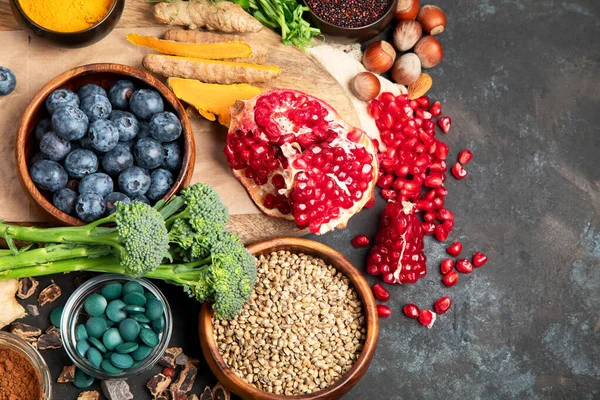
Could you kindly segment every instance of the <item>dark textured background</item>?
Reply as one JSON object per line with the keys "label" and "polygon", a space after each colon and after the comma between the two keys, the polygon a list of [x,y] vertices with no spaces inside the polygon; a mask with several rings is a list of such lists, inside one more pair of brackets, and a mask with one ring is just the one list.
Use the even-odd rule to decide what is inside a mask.
{"label": "dark textured background", "polygon": [[[435,81],[430,97],[442,100],[444,113],[453,117],[451,133],[443,138],[451,146],[450,159],[454,159],[461,149],[469,147],[474,154],[466,181],[447,180],[449,194],[446,205],[456,214],[456,224],[449,240],[462,240],[465,256],[479,249],[491,257],[487,265],[469,276],[461,275],[459,284],[451,290],[442,286],[438,269],[439,261],[445,257],[444,246],[434,241],[426,240],[430,276],[414,285],[393,287],[390,305],[395,314],[388,320],[382,320],[378,351],[366,376],[345,398],[350,399],[600,399],[600,162],[600,0],[551,1],[534,0],[440,0],[431,2],[444,8],[449,20],[447,31],[438,37],[446,49],[443,64],[429,71]],[[338,249],[363,269],[366,250],[351,249],[350,238],[359,233],[374,234],[383,203],[380,198],[376,206],[351,219],[348,229],[313,238]],[[163,286],[176,316],[173,344],[182,345],[190,355],[201,358],[197,337],[197,306],[175,288]],[[431,331],[402,316],[401,309],[409,301],[428,308],[441,295],[450,295],[455,302],[450,312],[440,317]],[[43,352],[52,367],[54,379],[68,358],[62,349]],[[136,399],[150,399],[144,385],[151,374],[130,381]],[[70,385],[56,385],[55,399],[74,399],[78,391]],[[215,383],[205,364],[201,363],[196,392],[206,384]],[[73,276],[55,277],[67,293]],[[39,326],[42,317],[27,320]],[[65,303],[66,294],[56,304]]]}

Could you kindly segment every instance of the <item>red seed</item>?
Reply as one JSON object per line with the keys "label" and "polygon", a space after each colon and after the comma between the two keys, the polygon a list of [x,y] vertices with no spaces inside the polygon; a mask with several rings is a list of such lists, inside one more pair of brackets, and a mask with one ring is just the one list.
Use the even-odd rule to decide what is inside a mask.
{"label": "red seed", "polygon": [[450,297],[446,296],[444,296],[437,300],[434,304],[434,309],[437,314],[443,314],[447,312],[451,306],[452,305],[452,301]]}
{"label": "red seed", "polygon": [[442,177],[437,175],[430,175],[425,178],[425,183],[424,181],[425,186],[431,188],[435,188],[441,186],[443,183]]}
{"label": "red seed", "polygon": [[428,211],[424,213],[423,218],[425,221],[426,222],[432,222],[435,220],[436,216],[436,214],[435,213],[431,211]]}
{"label": "red seed", "polygon": [[444,133],[448,133],[450,129],[451,125],[451,118],[447,116],[439,118],[438,122],[438,126],[441,128]]}
{"label": "red seed", "polygon": [[462,250],[462,243],[458,241],[448,246],[448,248],[446,250],[448,254],[455,257],[459,255]]}
{"label": "red seed", "polygon": [[450,220],[446,220],[444,221],[443,221],[442,225],[448,232],[449,233],[453,230],[454,222],[455,221]]}
{"label": "red seed", "polygon": [[373,207],[373,206],[375,203],[376,199],[375,195],[372,195],[370,199],[366,202],[364,207],[368,209],[369,208]]}
{"label": "red seed", "polygon": [[386,200],[395,200],[397,196],[397,192],[392,189],[382,189],[381,192],[381,196]]}
{"label": "red seed", "polygon": [[447,230],[445,229],[443,225],[439,224],[437,225],[436,225],[434,233],[437,240],[441,242],[447,240],[449,234]]}
{"label": "red seed", "polygon": [[456,269],[457,271],[462,273],[467,274],[471,273],[473,270],[473,265],[469,260],[465,258],[460,258],[456,263]]}
{"label": "red seed", "polygon": [[450,273],[454,268],[456,262],[452,259],[448,258],[449,259],[444,259],[441,263],[440,267],[440,271],[442,275],[446,275]]}
{"label": "red seed", "polygon": [[443,208],[445,202],[443,197],[437,197],[433,199],[432,204],[433,208],[438,210],[442,208]]}
{"label": "red seed", "polygon": [[433,208],[433,204],[432,201],[428,200],[425,200],[421,199],[416,202],[416,209],[419,210],[429,211],[430,210]]}
{"label": "red seed", "polygon": [[463,165],[463,166],[467,164],[472,160],[473,156],[472,152],[470,150],[466,149],[460,152],[458,156],[458,162]]}
{"label": "red seed", "polygon": [[442,281],[445,286],[450,287],[455,286],[458,282],[459,277],[457,271],[453,271],[443,277]]}
{"label": "red seed", "polygon": [[448,190],[444,187],[439,187],[435,189],[437,196],[442,197],[446,197],[448,193]]}
{"label": "red seed", "polygon": [[468,174],[468,173],[460,163],[456,163],[452,168],[451,170],[452,174],[456,179],[461,180],[465,178]]}
{"label": "red seed", "polygon": [[410,318],[417,319],[419,316],[420,311],[418,307],[414,304],[412,303],[408,303],[410,304],[405,305],[403,309],[404,314],[408,317]]}
{"label": "red seed", "polygon": [[378,304],[377,307],[378,316],[381,318],[389,318],[392,314],[392,310],[387,306],[382,304]]}
{"label": "red seed", "polygon": [[437,213],[437,218],[442,221],[451,220],[449,221],[454,221],[454,214],[449,210],[445,208],[441,208]]}
{"label": "red seed", "polygon": [[439,101],[435,101],[431,106],[428,111],[433,115],[431,116],[437,117],[441,115],[442,111],[441,103]]}
{"label": "red seed", "polygon": [[172,368],[168,367],[166,367],[162,370],[162,374],[168,377],[172,377],[174,376],[176,371]]}
{"label": "red seed", "polygon": [[352,240],[352,244],[354,248],[366,247],[368,246],[370,242],[369,238],[365,235],[356,235]]}
{"label": "red seed", "polygon": [[434,234],[436,225],[432,222],[423,222],[422,224],[422,228],[425,234],[429,235]]}
{"label": "red seed", "polygon": [[377,284],[373,285],[372,289],[374,296],[377,300],[387,302],[390,298],[390,294],[388,290],[380,284]]}
{"label": "red seed", "polygon": [[482,266],[488,261],[488,257],[484,254],[480,252],[475,252],[472,258],[472,262],[475,267],[478,268]]}
{"label": "red seed", "polygon": [[416,99],[417,102],[422,109],[427,109],[430,105],[430,100],[427,96],[423,96]]}
{"label": "red seed", "polygon": [[435,313],[429,310],[422,310],[419,314],[418,319],[419,323],[420,323],[428,328],[432,327],[437,317]]}

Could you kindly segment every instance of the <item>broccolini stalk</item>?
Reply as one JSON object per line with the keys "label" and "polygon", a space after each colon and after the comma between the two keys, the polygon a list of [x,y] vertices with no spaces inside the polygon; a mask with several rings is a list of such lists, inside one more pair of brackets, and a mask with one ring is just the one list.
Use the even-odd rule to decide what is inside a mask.
{"label": "broccolini stalk", "polygon": [[4,252],[0,252],[0,272],[3,271],[28,266],[34,266],[40,264],[69,259],[87,257],[97,257],[112,254],[112,248],[105,246],[80,246],[68,244],[61,244],[57,245],[51,245],[44,247],[20,252],[15,255],[9,250],[9,255]]}

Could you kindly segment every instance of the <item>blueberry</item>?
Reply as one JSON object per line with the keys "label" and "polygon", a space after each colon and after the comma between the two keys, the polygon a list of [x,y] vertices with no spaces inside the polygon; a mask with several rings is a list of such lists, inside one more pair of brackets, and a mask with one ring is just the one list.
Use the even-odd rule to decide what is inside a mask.
{"label": "blueberry", "polygon": [[89,150],[83,149],[78,149],[71,152],[66,158],[64,164],[64,168],[71,177],[79,179],[98,171],[99,162],[96,154]]}
{"label": "blueberry", "polygon": [[134,91],[130,99],[129,106],[132,113],[140,119],[149,120],[153,114],[164,111],[164,103],[161,95],[157,91],[146,89],[140,89],[135,91]]}
{"label": "blueberry", "polygon": [[52,201],[53,205],[60,210],[67,214],[73,214],[78,195],[74,191],[70,189],[65,187],[60,189],[54,193]]}
{"label": "blueberry", "polygon": [[168,171],[164,169],[155,169],[151,174],[151,182],[150,187],[146,195],[151,201],[157,201],[164,197],[171,188],[174,182],[173,175]]}
{"label": "blueberry", "polygon": [[106,97],[107,97],[107,92],[101,87],[97,85],[93,84],[86,84],[79,89],[77,93],[80,99],[82,100],[87,97],[91,95],[100,95]]}
{"label": "blueberry", "polygon": [[133,149],[133,154],[135,159],[136,165],[143,168],[152,169],[159,167],[162,163],[164,159],[164,150],[161,144],[153,139],[149,138],[143,138],[138,140]]}
{"label": "blueberry", "polygon": [[182,165],[182,159],[183,155],[182,153],[180,144],[176,142],[171,142],[163,145],[164,151],[164,155],[163,167],[174,173],[178,172]]}
{"label": "blueberry", "polygon": [[138,196],[133,198],[132,202],[140,202],[149,205],[151,205],[149,199],[144,195],[140,195]]}
{"label": "blueberry", "polygon": [[47,158],[54,161],[58,161],[62,160],[70,153],[71,149],[71,145],[69,141],[57,135],[51,131],[44,134],[40,142],[40,150],[44,155]]}
{"label": "blueberry", "polygon": [[175,114],[171,112],[164,112],[153,115],[149,124],[150,134],[154,139],[160,142],[171,142],[177,139],[181,135],[182,129],[181,123]]}
{"label": "blueberry", "polygon": [[117,110],[112,112],[109,118],[111,122],[113,122],[119,131],[119,140],[123,142],[131,140],[136,137],[139,130],[139,124],[137,119],[134,115],[130,113],[125,111],[121,111]]}
{"label": "blueberry", "polygon": [[101,196],[95,193],[87,193],[79,196],[76,203],[75,208],[76,213],[78,217],[82,220],[86,222],[91,222],[96,220],[100,218],[104,215],[106,207],[104,200]]}
{"label": "blueberry", "polygon": [[79,97],[75,93],[70,90],[66,89],[59,89],[54,91],[50,94],[46,100],[46,107],[49,113],[52,114],[59,108],[69,105],[78,108],[80,103]]}
{"label": "blueberry", "polygon": [[89,123],[88,117],[79,109],[71,106],[65,106],[57,110],[52,116],[52,127],[57,135],[67,140],[77,140],[86,135]]}
{"label": "blueberry", "polygon": [[104,153],[113,149],[117,144],[119,140],[119,133],[117,127],[111,122],[107,120],[97,120],[90,125],[89,130],[89,137],[92,147],[97,150]]}
{"label": "blueberry", "polygon": [[104,198],[106,205],[106,215],[112,215],[116,210],[116,203],[121,202],[127,204],[131,204],[131,199],[123,193],[117,192],[111,192]]}
{"label": "blueberry", "polygon": [[67,174],[63,167],[55,161],[47,160],[41,160],[32,165],[30,172],[30,176],[34,183],[40,188],[54,192],[63,187],[67,184],[68,178]]}
{"label": "blueberry", "polygon": [[137,135],[137,139],[139,139],[150,136],[149,123],[146,121],[140,120],[138,121],[139,127],[138,133]]}
{"label": "blueberry", "polygon": [[125,110],[129,107],[129,101],[135,89],[135,85],[131,81],[125,80],[119,80],[110,88],[108,93],[108,97],[114,109]]}
{"label": "blueberry", "polygon": [[134,198],[138,196],[143,195],[148,191],[151,181],[151,176],[144,170],[136,166],[132,166],[119,175],[118,182],[119,187],[123,193],[130,197]]}
{"label": "blueberry", "polygon": [[36,127],[35,132],[35,136],[38,143],[40,142],[43,135],[48,132],[52,130],[52,124],[50,119],[42,119],[38,124]]}
{"label": "blueberry", "polygon": [[112,107],[107,97],[101,95],[93,94],[86,97],[81,100],[81,109],[88,117],[91,122],[102,119],[107,119],[112,111]]}
{"label": "blueberry", "polygon": [[8,95],[15,89],[17,81],[16,82],[16,77],[13,72],[9,69],[4,67],[0,67],[0,96]]}
{"label": "blueberry", "polygon": [[102,160],[102,165],[105,171],[110,175],[117,175],[133,165],[134,161],[133,156],[126,145],[120,142],[116,147],[107,153],[105,155]]}
{"label": "blueberry", "polygon": [[95,193],[103,197],[107,195],[112,192],[114,187],[113,180],[107,174],[101,173],[95,173],[87,176],[82,179],[79,186],[79,193],[82,194],[91,193]]}

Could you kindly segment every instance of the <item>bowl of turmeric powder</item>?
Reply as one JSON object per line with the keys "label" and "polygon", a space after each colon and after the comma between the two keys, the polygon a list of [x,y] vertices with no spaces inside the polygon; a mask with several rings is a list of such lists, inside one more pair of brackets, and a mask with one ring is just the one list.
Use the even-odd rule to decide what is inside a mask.
{"label": "bowl of turmeric powder", "polygon": [[62,47],[84,47],[99,41],[111,32],[117,24],[123,11],[126,0],[10,0],[11,10],[16,19],[23,28],[55,45]]}

